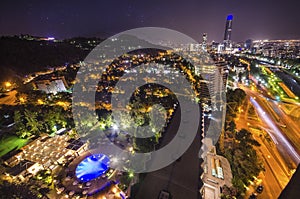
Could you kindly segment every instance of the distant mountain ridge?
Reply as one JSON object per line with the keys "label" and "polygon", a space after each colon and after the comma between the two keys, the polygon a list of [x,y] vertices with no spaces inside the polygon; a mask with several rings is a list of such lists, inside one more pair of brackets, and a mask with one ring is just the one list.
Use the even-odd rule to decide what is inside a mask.
{"label": "distant mountain ridge", "polygon": [[17,37],[0,37],[0,81],[7,81],[17,77],[18,76],[22,76],[34,72],[42,70],[48,67],[61,66],[67,63],[76,63],[84,59],[89,52],[88,50],[84,50],[73,45],[72,45],[66,41],[59,42],[49,41],[44,41],[28,40]]}
{"label": "distant mountain ridge", "polygon": [[[31,73],[44,70],[47,68],[51,68],[64,65],[77,63],[85,59],[88,54],[103,40],[95,37],[89,38],[79,37],[58,41],[53,38],[49,39],[41,37],[35,37],[28,35],[21,35],[20,37],[16,36],[12,37],[0,37],[0,83],[4,81],[12,81],[16,78],[18,79],[23,76]],[[118,37],[119,42],[112,42],[110,46],[103,47],[96,53],[101,53],[105,54],[109,52],[116,52],[130,46],[132,47],[139,48],[139,46],[147,46],[148,48],[159,49],[165,49],[158,45],[149,43],[149,42],[131,35],[124,34]]]}

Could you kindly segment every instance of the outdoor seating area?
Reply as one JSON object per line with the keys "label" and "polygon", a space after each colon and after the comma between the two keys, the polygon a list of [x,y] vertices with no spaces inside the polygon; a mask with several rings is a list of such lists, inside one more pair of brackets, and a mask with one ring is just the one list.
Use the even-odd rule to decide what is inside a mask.
{"label": "outdoor seating area", "polygon": [[[48,168],[53,169],[58,165],[62,165],[66,164],[74,159],[80,153],[84,151],[85,144],[79,140],[72,139],[67,135],[57,135],[53,137],[49,137],[48,135],[44,135],[33,141],[19,150],[19,153],[5,161],[6,165],[12,168],[14,168],[18,165],[25,161],[30,162],[35,165],[35,173],[39,169],[43,169]],[[31,172],[28,165],[25,170]],[[13,171],[12,175],[16,173]]]}
{"label": "outdoor seating area", "polygon": [[[80,156],[75,159],[69,164],[67,168],[63,169],[56,178],[55,180],[56,194],[59,196],[77,197],[81,198],[82,197],[89,196],[89,198],[93,198],[95,194],[98,196],[104,194],[106,198],[118,199],[122,199],[121,194],[126,195],[120,192],[122,191],[116,186],[120,176],[114,174],[117,174],[117,171],[111,168],[104,169],[102,174],[92,179],[88,179],[82,180],[77,177],[76,171],[79,165],[87,161],[91,161],[89,157],[96,156],[91,154],[91,153],[87,151]],[[104,158],[104,156],[99,155],[99,161],[103,160],[105,164],[109,164],[109,160],[108,157]],[[90,164],[85,166],[90,167]],[[97,169],[96,167],[91,169]],[[83,176],[82,174],[78,177]],[[88,168],[86,170],[88,173]],[[107,196],[107,194],[111,196]]]}

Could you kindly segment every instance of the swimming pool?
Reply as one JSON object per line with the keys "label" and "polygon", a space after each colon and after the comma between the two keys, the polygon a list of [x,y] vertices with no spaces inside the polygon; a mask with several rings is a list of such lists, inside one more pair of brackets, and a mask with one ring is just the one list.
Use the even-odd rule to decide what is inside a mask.
{"label": "swimming pool", "polygon": [[75,171],[76,176],[79,180],[83,182],[87,182],[92,180],[100,176],[106,172],[109,168],[109,159],[106,155],[102,154],[94,154],[87,157],[78,164]]}

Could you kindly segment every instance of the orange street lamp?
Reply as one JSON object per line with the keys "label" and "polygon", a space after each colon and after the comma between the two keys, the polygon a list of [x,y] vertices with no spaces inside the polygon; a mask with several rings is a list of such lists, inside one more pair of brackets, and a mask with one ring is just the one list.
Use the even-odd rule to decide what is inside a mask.
{"label": "orange street lamp", "polygon": [[45,103],[40,99],[39,100],[38,98],[37,103],[41,105]]}
{"label": "orange street lamp", "polygon": [[5,82],[6,89],[7,88],[12,86],[13,85],[9,82]]}
{"label": "orange street lamp", "polygon": [[24,103],[25,101],[26,100],[22,97],[19,98],[19,99],[21,103]]}

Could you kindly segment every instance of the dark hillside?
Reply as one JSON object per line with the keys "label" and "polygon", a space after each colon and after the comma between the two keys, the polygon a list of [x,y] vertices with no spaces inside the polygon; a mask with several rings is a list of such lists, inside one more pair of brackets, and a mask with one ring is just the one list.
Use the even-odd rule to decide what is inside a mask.
{"label": "dark hillside", "polygon": [[0,81],[9,80],[17,76],[21,76],[29,73],[42,70],[48,67],[59,66],[65,65],[67,63],[76,63],[84,59],[89,52],[88,50],[83,50],[72,45],[66,42],[40,41],[30,40],[21,39],[17,37],[0,37]]}

